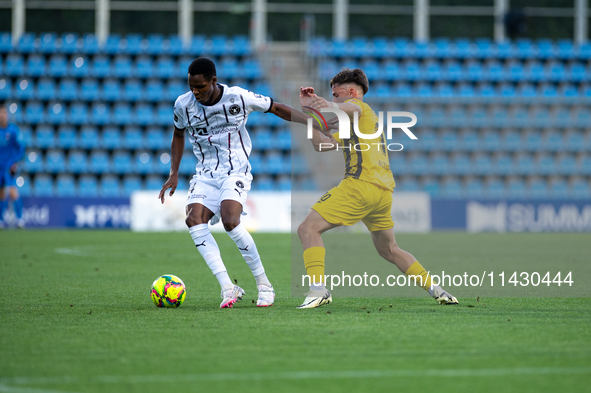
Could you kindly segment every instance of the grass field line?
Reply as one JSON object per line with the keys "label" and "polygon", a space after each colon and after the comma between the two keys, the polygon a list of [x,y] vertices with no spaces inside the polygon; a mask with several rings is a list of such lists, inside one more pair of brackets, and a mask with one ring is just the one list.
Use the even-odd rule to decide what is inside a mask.
{"label": "grass field line", "polygon": [[430,377],[491,377],[525,375],[558,375],[591,374],[591,367],[519,367],[515,368],[458,369],[375,370],[312,371],[297,371],[254,373],[225,373],[162,375],[125,375],[97,376],[88,378],[72,377],[26,377],[0,378],[1,383],[8,385],[42,385],[89,384],[161,383],[210,381],[253,380],[285,380],[330,379],[383,378]]}
{"label": "grass field line", "polygon": [[[49,390],[24,387],[13,387],[0,384],[0,392],[3,393],[67,393],[63,391],[61,391]],[[69,393],[75,393],[73,392],[66,392]]]}

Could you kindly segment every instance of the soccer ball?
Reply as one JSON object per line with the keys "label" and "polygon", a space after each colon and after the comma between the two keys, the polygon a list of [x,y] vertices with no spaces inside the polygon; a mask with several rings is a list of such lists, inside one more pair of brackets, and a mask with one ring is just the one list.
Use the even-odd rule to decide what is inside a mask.
{"label": "soccer ball", "polygon": [[176,276],[168,274],[156,279],[152,285],[151,292],[151,298],[155,305],[159,307],[172,307],[177,308],[184,302],[186,295],[186,289],[182,280]]}

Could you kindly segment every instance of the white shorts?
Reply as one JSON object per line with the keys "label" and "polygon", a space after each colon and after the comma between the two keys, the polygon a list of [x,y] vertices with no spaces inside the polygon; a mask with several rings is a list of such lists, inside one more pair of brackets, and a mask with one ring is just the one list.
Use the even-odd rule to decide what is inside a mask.
{"label": "white shorts", "polygon": [[195,204],[200,204],[209,209],[212,213],[217,214],[220,212],[221,202],[225,200],[233,200],[239,202],[244,208],[246,201],[248,191],[251,189],[252,175],[237,174],[233,174],[229,176],[214,178],[196,175],[191,179],[186,205]]}

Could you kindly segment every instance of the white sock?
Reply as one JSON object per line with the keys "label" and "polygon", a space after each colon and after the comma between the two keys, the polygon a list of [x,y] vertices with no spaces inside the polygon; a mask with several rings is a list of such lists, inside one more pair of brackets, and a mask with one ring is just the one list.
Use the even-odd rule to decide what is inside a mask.
{"label": "white sock", "polygon": [[231,231],[227,232],[228,234],[236,244],[242,255],[245,261],[250,268],[254,277],[255,277],[258,285],[266,285],[272,287],[266,275],[255,243],[252,237],[242,224],[240,224]]}
{"label": "white sock", "polygon": [[200,224],[189,228],[189,232],[198,250],[215,276],[218,280],[222,289],[230,287],[234,287],[221,258],[221,257],[219,248],[208,227],[208,224]]}

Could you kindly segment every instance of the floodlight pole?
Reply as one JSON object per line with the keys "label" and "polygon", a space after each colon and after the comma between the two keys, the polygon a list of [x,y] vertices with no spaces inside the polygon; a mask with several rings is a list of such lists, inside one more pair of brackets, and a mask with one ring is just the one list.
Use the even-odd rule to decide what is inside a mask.
{"label": "floodlight pole", "polygon": [[110,28],[110,0],[96,0],[95,17],[95,34],[97,37],[99,44],[102,45],[105,43],[108,37]]}
{"label": "floodlight pole", "polygon": [[575,35],[574,39],[576,43],[580,44],[584,43],[588,41],[588,0],[575,0]]}
{"label": "floodlight pole", "polygon": [[497,42],[501,42],[506,39],[505,34],[505,28],[504,19],[509,7],[509,0],[495,0],[494,5],[494,40]]}
{"label": "floodlight pole", "polygon": [[25,30],[25,0],[12,0],[12,40],[14,45],[18,44],[21,37]]}
{"label": "floodlight pole", "polygon": [[193,30],[193,22],[194,18],[193,7],[193,0],[179,0],[178,25],[179,27],[178,34],[181,38],[185,47],[186,48],[190,47],[192,38]]}
{"label": "floodlight pole", "polygon": [[414,41],[427,41],[429,38],[429,0],[414,0]]}
{"label": "floodlight pole", "polygon": [[267,29],[267,0],[253,0],[252,5],[251,33],[252,46],[256,49],[258,49],[265,45],[266,41]]}
{"label": "floodlight pole", "polygon": [[333,39],[346,40],[348,37],[348,0],[333,0]]}

